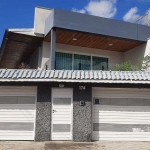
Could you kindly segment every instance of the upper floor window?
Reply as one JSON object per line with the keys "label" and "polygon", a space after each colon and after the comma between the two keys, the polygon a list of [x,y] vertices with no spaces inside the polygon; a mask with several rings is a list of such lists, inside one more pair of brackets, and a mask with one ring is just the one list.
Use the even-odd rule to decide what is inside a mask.
{"label": "upper floor window", "polygon": [[108,58],[99,57],[93,56],[92,57],[92,70],[108,70]]}
{"label": "upper floor window", "polygon": [[58,70],[72,70],[72,54],[64,53],[56,52],[56,60],[55,69]]}
{"label": "upper floor window", "polygon": [[94,56],[87,55],[73,54],[58,52],[56,52],[56,60],[55,69],[58,70],[108,70],[108,58],[106,58]]}
{"label": "upper floor window", "polygon": [[73,61],[74,59],[73,64],[73,70],[91,70],[91,56],[83,55],[74,54],[74,55],[73,59],[74,57]]}

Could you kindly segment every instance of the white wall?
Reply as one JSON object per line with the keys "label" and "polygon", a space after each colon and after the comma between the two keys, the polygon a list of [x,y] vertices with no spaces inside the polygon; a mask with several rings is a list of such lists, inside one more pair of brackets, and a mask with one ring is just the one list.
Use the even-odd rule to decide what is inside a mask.
{"label": "white wall", "polygon": [[148,43],[145,43],[135,48],[124,53],[124,62],[129,61],[129,60],[135,65],[136,65],[139,59],[148,55],[149,53],[150,55],[150,39],[146,42]]}
{"label": "white wall", "polygon": [[[48,67],[49,67],[49,58],[50,58],[50,42],[43,42],[43,44],[42,44],[42,61],[41,61],[41,69],[45,69],[45,66],[48,65]],[[49,69],[49,68],[48,68]]]}
{"label": "white wall", "polygon": [[150,55],[150,38],[149,38],[146,45],[146,49],[144,55],[145,56]]}
{"label": "white wall", "polygon": [[[115,65],[118,64],[123,63],[124,55],[122,52],[120,52],[104,50],[89,48],[75,46],[60,44],[56,44],[56,51],[66,52],[70,53],[74,53],[94,55],[101,57],[101,56],[104,57],[108,57],[109,63],[109,70],[115,70]],[[48,42],[43,42],[42,51],[42,63],[41,68],[44,69],[46,64],[49,66],[50,49],[50,43]]]}
{"label": "white wall", "polygon": [[44,34],[44,29],[45,31],[44,27],[45,29],[45,21],[50,14],[51,13],[51,9],[37,7],[35,9],[34,26],[34,33],[40,34]]}
{"label": "white wall", "polygon": [[146,44],[143,44],[135,48],[124,53],[124,62],[129,61],[131,61],[135,66],[137,63],[139,58],[143,57],[145,52]]}

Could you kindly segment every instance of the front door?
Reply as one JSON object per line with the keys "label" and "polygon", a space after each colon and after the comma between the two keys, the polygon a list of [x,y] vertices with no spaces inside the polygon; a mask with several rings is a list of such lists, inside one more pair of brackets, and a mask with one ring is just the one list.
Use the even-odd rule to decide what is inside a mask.
{"label": "front door", "polygon": [[73,120],[72,113],[73,109],[72,108],[72,97],[73,93],[71,88],[53,88],[52,91],[52,120],[51,139],[54,140],[59,140],[57,141],[64,140],[72,140],[72,124]]}

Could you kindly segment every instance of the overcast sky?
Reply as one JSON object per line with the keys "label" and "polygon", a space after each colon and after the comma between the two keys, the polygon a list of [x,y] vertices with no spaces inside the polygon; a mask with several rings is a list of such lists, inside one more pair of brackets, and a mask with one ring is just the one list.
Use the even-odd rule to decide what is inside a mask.
{"label": "overcast sky", "polygon": [[[56,8],[83,13],[107,18],[111,18],[124,21],[132,22],[142,15],[146,14],[146,12],[150,10],[150,0],[0,0],[0,44],[1,44],[5,29],[12,28],[33,28],[34,24],[33,25],[34,13],[34,7],[37,6],[45,7],[50,8]],[[144,21],[141,23],[145,23]]]}

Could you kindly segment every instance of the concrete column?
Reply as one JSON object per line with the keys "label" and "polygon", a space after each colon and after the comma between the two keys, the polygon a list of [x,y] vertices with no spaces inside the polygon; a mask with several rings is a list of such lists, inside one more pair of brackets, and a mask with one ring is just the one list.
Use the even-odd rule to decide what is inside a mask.
{"label": "concrete column", "polygon": [[40,83],[38,86],[37,94],[36,111],[36,120],[35,137],[35,141],[38,142],[44,141],[48,141],[50,140],[51,130],[51,94],[50,90],[51,92],[51,86],[50,88],[49,84],[45,83]]}
{"label": "concrete column", "polygon": [[55,55],[56,41],[56,29],[53,28],[51,31],[51,44],[50,57],[50,70],[54,70],[55,68]]}
{"label": "concrete column", "polygon": [[[79,85],[75,85],[73,91],[73,141],[78,142],[91,142],[92,138],[92,90],[91,86],[86,86],[86,90],[79,90]],[[85,106],[80,106],[80,101],[84,101],[85,102]]]}
{"label": "concrete column", "polygon": [[41,69],[42,67],[42,48],[43,47],[39,46],[38,51],[38,69]]}

